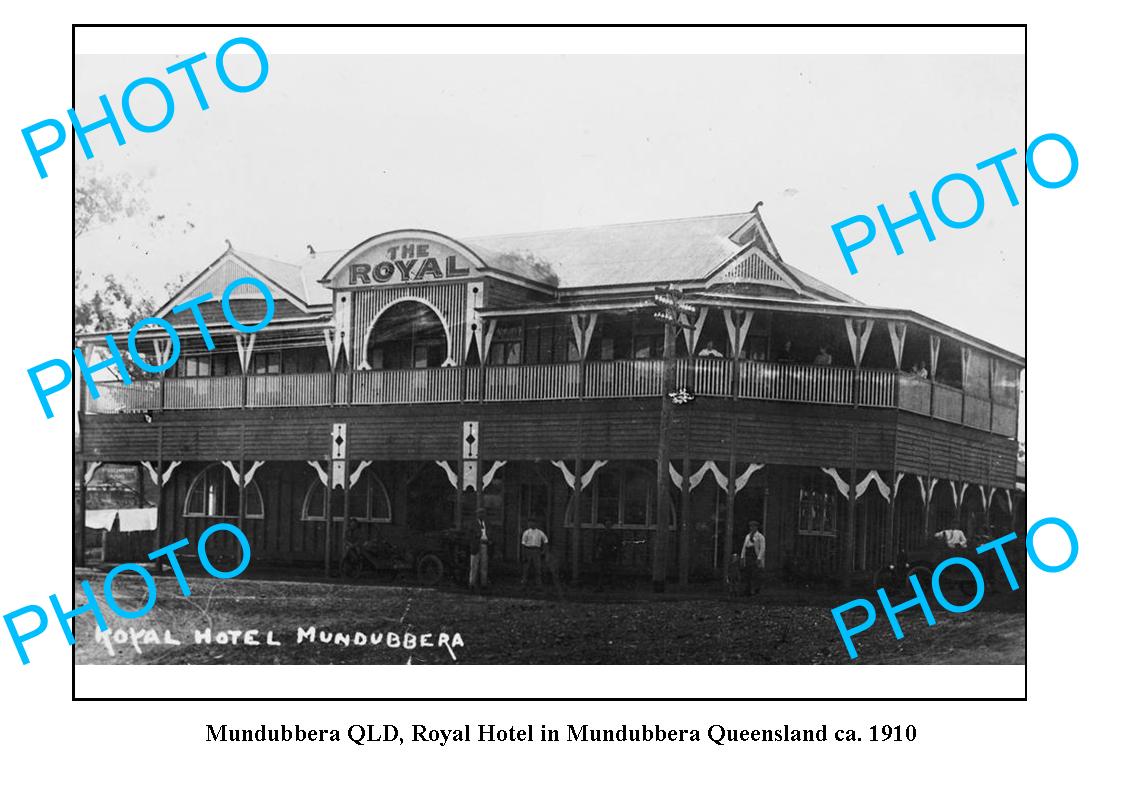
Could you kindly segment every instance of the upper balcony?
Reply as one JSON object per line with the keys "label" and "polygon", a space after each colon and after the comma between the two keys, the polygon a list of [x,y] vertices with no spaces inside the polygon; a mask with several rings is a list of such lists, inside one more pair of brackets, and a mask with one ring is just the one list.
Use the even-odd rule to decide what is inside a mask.
{"label": "upper balcony", "polygon": [[[548,407],[551,401],[657,399],[663,390],[664,354],[672,364],[671,390],[686,390],[711,406],[721,401],[833,407],[841,419],[858,410],[902,411],[1011,438],[1017,434],[1022,357],[912,311],[868,306],[783,262],[756,209],[747,214],[459,241],[432,231],[402,229],[373,236],[341,256],[297,266],[229,249],[158,311],[179,340],[172,359],[172,334],[156,325],[114,333],[118,342],[131,333],[150,364],[167,366],[164,376],[125,384],[99,381],[96,400],[81,389],[82,413],[95,415],[184,410],[250,410],[279,408],[523,403]],[[262,318],[265,308],[258,289],[232,293],[232,316],[216,297],[247,276],[264,279],[275,298],[275,315],[260,333],[243,333],[230,320]],[[174,308],[208,293],[199,310],[209,333]],[[107,341],[104,332],[79,335],[87,363]],[[685,300],[668,327],[666,287],[671,284]]]}
{"label": "upper balcony", "polygon": [[[663,363],[659,358],[534,364],[395,369],[154,379],[131,383],[98,382],[99,399],[83,394],[82,411],[88,414],[110,414],[168,410],[244,409],[288,407],[357,406],[474,402],[529,402],[567,400],[651,398],[661,394]],[[698,357],[674,360],[674,389],[685,388],[697,397],[872,408],[897,409],[1010,437],[1017,435],[1018,407],[909,373],[890,370]]]}

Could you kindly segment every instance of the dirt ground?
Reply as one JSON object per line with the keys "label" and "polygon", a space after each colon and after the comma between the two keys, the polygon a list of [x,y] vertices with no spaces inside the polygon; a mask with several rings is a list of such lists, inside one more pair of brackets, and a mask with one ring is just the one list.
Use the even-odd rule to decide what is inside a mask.
{"label": "dirt ground", "polygon": [[[851,664],[829,609],[846,598],[774,592],[749,600],[705,593],[671,594],[573,592],[561,595],[505,593],[480,596],[461,590],[437,590],[389,585],[238,579],[224,581],[188,576],[193,594],[183,597],[173,577],[157,577],[157,605],[143,618],[127,620],[107,613],[110,632],[100,635],[89,613],[78,618],[76,654],[78,664],[406,664]],[[854,664],[1024,664],[1026,629],[1024,610],[995,601],[963,615],[936,612],[937,624],[929,628],[918,609],[900,615],[906,636],[897,641],[884,617],[855,639],[859,654]],[[114,583],[114,594],[124,609],[139,609],[147,596],[140,579],[123,576]],[[82,572],[100,593],[101,572]]]}

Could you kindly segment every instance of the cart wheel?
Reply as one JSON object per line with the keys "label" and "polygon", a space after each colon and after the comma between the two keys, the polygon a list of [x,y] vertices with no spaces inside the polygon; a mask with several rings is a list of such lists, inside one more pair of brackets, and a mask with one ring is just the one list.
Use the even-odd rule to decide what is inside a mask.
{"label": "cart wheel", "polygon": [[345,555],[340,564],[340,572],[343,577],[348,578],[357,578],[361,572],[362,568],[362,563],[358,555],[352,551]]}
{"label": "cart wheel", "polygon": [[909,580],[908,576],[915,575],[922,586],[929,587],[931,583],[933,572],[929,566],[925,565],[917,565],[910,568],[907,573],[906,582]]}
{"label": "cart wheel", "polygon": [[884,589],[887,594],[894,595],[899,591],[900,583],[894,569],[887,566],[879,570],[874,580],[874,585],[875,591],[878,589]]}
{"label": "cart wheel", "polygon": [[419,560],[417,566],[417,577],[421,584],[427,586],[434,586],[442,580],[445,567],[443,562],[437,554],[430,553],[422,556]]}

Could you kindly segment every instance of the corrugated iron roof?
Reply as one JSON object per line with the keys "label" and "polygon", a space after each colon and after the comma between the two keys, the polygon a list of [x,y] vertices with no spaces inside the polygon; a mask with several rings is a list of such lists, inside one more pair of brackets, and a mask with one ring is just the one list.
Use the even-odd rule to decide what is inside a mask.
{"label": "corrugated iron roof", "polygon": [[[755,216],[750,212],[699,217],[464,238],[458,238],[493,269],[564,289],[702,280],[744,248],[730,237]],[[313,306],[331,304],[331,290],[319,282],[325,270],[345,254],[346,250],[312,252],[296,263],[289,263],[235,249],[234,254],[275,279],[279,285]],[[795,280],[818,297],[855,304],[859,301],[786,262],[781,264]]]}
{"label": "corrugated iron roof", "polygon": [[863,304],[858,299],[854,298],[832,286],[805,272],[783,261],[782,264],[801,285],[823,294],[837,301],[853,304]]}
{"label": "corrugated iron roof", "polygon": [[317,282],[327,264],[334,261],[344,252],[327,252],[310,255],[299,263],[289,263],[255,254],[239,249],[231,249],[232,253],[268,276],[280,286],[309,305],[330,305],[332,301],[331,290]]}
{"label": "corrugated iron roof", "polygon": [[740,249],[729,236],[746,222],[752,214],[740,213],[702,217],[467,238],[461,240],[490,264],[496,254],[529,254],[553,268],[561,288],[703,279]]}

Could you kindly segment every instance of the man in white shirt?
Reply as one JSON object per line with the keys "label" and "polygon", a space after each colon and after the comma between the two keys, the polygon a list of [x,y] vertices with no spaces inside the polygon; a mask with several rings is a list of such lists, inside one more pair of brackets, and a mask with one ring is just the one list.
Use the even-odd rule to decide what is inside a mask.
{"label": "man in white shirt", "polygon": [[697,356],[701,357],[722,358],[725,356],[715,347],[713,340],[708,340]]}
{"label": "man in white shirt", "polygon": [[542,585],[541,573],[544,548],[548,545],[548,539],[546,535],[541,529],[537,520],[532,519],[528,527],[522,534],[521,541],[523,560],[521,586],[525,589],[529,570],[533,566],[535,573],[536,588],[541,589]]}
{"label": "man in white shirt", "polygon": [[760,523],[754,520],[749,522],[749,531],[744,540],[740,556],[745,575],[744,580],[745,592],[748,597],[760,591],[759,584],[762,578],[764,568],[766,540],[760,529]]}
{"label": "man in white shirt", "polygon": [[967,548],[967,539],[966,535],[962,530],[956,529],[947,529],[935,533],[934,537],[947,545],[948,548],[962,547]]}

